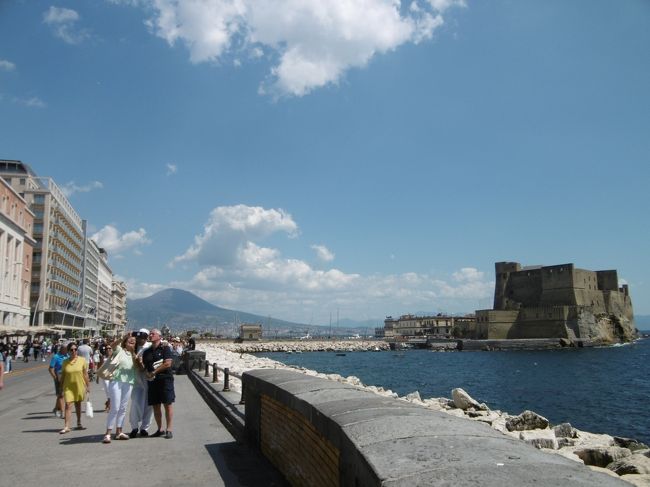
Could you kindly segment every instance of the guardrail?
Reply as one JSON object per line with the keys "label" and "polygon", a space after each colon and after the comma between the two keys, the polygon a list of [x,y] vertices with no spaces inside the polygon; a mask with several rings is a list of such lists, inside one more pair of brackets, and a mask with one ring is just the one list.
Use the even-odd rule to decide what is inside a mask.
{"label": "guardrail", "polygon": [[245,404],[245,399],[244,382],[241,374],[230,371],[229,367],[219,367],[216,362],[211,364],[208,360],[201,356],[195,358],[188,355],[186,355],[184,360],[187,373],[193,370],[204,371],[204,378],[209,378],[212,374],[212,384],[216,384],[219,383],[219,371],[221,371],[223,375],[223,387],[222,392],[230,392],[230,377],[238,378],[242,384],[241,398],[239,404]]}

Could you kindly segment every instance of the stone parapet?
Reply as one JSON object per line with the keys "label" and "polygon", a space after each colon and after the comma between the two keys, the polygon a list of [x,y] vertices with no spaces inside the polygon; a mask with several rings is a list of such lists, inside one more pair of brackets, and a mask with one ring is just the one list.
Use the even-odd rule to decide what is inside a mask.
{"label": "stone parapet", "polygon": [[626,484],[615,478],[596,472],[561,456],[549,454],[494,430],[487,425],[452,416],[388,397],[380,396],[355,387],[314,377],[288,370],[266,369],[249,371],[243,374],[246,437],[282,472],[292,485],[392,486],[409,485],[555,486],[560,485],[589,486],[620,486]]}

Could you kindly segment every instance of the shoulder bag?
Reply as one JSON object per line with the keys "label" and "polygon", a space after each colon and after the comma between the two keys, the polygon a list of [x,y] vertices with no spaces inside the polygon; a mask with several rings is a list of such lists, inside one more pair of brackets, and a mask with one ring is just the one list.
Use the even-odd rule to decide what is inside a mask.
{"label": "shoulder bag", "polygon": [[119,366],[121,353],[124,353],[122,349],[114,353],[110,360],[105,361],[102,365],[97,371],[97,375],[100,379],[107,380],[112,380],[115,373]]}

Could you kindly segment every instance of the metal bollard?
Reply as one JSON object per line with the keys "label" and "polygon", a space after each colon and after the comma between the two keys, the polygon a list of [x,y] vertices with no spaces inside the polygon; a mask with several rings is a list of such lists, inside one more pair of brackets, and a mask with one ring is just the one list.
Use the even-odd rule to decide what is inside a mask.
{"label": "metal bollard", "polygon": [[214,363],[213,366],[213,383],[217,383],[218,381],[218,368],[216,363]]}
{"label": "metal bollard", "polygon": [[239,403],[240,405],[244,405],[245,403],[245,384],[242,379],[242,389],[241,398]]}
{"label": "metal bollard", "polygon": [[228,392],[230,391],[229,384],[229,368],[224,368],[224,385],[223,392]]}
{"label": "metal bollard", "polygon": [[210,367],[209,361],[206,360],[205,367],[205,372],[204,377],[209,377],[209,365]]}

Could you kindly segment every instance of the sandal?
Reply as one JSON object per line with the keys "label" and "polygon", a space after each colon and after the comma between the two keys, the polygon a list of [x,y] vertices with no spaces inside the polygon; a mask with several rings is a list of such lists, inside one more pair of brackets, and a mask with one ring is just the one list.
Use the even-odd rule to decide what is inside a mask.
{"label": "sandal", "polygon": [[70,428],[66,427],[58,432],[60,433],[58,434],[65,434],[70,432],[71,431]]}
{"label": "sandal", "polygon": [[128,435],[123,432],[116,436],[117,441],[118,440],[128,440],[131,438]]}
{"label": "sandal", "polygon": [[102,441],[102,443],[106,444],[111,443],[111,435],[109,434],[107,435],[105,435]]}
{"label": "sandal", "polygon": [[75,430],[84,430],[86,429],[80,422],[75,428]]}

